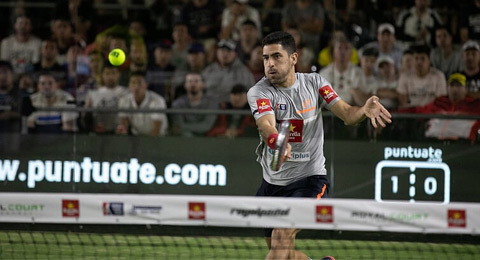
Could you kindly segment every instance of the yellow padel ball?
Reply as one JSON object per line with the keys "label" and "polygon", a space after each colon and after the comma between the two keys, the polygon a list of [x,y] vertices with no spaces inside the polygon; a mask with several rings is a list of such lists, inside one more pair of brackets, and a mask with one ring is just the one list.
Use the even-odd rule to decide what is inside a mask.
{"label": "yellow padel ball", "polygon": [[117,48],[110,51],[108,58],[111,64],[115,66],[119,66],[123,64],[125,61],[126,57],[125,52],[121,49]]}

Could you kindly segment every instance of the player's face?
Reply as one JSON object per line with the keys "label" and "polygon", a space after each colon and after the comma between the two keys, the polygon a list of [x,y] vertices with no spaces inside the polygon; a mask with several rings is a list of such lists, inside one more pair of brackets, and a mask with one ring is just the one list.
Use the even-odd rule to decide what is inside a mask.
{"label": "player's face", "polygon": [[269,79],[270,83],[276,86],[284,87],[288,87],[289,74],[294,73],[294,67],[296,63],[298,54],[296,53],[289,55],[287,51],[283,48],[281,44],[273,44],[269,45],[265,45],[263,48],[263,58],[265,75]]}

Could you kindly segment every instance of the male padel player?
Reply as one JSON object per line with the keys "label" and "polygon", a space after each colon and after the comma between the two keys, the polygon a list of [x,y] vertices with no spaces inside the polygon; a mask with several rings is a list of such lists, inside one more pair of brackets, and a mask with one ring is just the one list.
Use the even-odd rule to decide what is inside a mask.
{"label": "male padel player", "polygon": [[[391,123],[391,115],[379,102],[376,96],[370,97],[362,107],[351,106],[341,99],[333,89],[331,84],[317,73],[296,73],[294,68],[298,58],[294,40],[290,34],[283,32],[275,32],[266,36],[262,43],[265,76],[248,91],[248,101],[257,124],[262,140],[256,151],[258,156],[257,160],[263,168],[263,181],[256,196],[301,197],[321,198],[327,196],[329,184],[326,175],[325,160],[323,152],[324,135],[321,108],[325,107],[331,111],[348,125],[355,125],[368,117],[374,127],[385,127],[387,123]],[[294,249],[295,237],[299,230],[286,228],[265,229],[266,242],[270,250],[266,259],[309,259],[305,254]],[[278,135],[277,126],[283,120],[290,120],[290,136],[284,163],[278,171],[272,171],[270,167],[274,146]]]}

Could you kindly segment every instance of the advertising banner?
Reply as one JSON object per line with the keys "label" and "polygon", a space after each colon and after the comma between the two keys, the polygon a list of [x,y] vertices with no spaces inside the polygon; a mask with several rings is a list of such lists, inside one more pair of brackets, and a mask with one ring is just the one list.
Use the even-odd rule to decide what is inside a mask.
{"label": "advertising banner", "polygon": [[329,199],[320,200],[301,198],[262,198],[238,196],[208,196],[104,194],[38,193],[33,196],[29,193],[3,193],[0,200],[0,222],[31,223],[108,224],[129,224],[190,225],[243,227],[275,227],[313,229],[327,229],[361,231],[376,231],[434,233],[480,234],[480,205],[476,203],[414,203],[393,201],[387,202],[380,202],[373,200]]}

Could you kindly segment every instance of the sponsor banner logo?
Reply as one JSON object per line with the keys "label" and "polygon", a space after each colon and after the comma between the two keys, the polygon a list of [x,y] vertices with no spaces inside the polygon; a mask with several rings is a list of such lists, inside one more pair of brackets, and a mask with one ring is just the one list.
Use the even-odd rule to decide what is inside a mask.
{"label": "sponsor banner logo", "polygon": [[37,212],[40,212],[44,210],[45,206],[44,204],[31,204],[15,203],[11,203],[9,204],[0,204],[0,215],[32,215]]}
{"label": "sponsor banner logo", "polygon": [[464,210],[449,209],[448,212],[448,227],[451,228],[466,228],[466,211]]}
{"label": "sponsor banner logo", "polygon": [[333,206],[317,205],[316,208],[316,222],[319,223],[333,223]]}
{"label": "sponsor banner logo", "polygon": [[442,162],[442,155],[443,151],[440,149],[431,147],[425,148],[418,148],[409,146],[407,147],[384,147],[384,156],[385,160],[392,159],[406,159],[425,160],[429,162]]}
{"label": "sponsor banner logo", "polygon": [[79,217],[79,200],[62,200],[62,216],[65,217]]}
{"label": "sponsor banner logo", "polygon": [[277,104],[277,105],[276,109],[279,110],[287,110],[287,104]]}
{"label": "sponsor banner logo", "polygon": [[388,214],[376,212],[358,211],[352,211],[350,216],[352,219],[356,219],[363,220],[367,222],[371,221],[372,222],[383,222],[381,223],[387,222],[406,223],[410,223],[419,221],[423,221],[429,218],[428,212],[396,212]]}
{"label": "sponsor banner logo", "polygon": [[290,157],[289,161],[303,162],[306,161],[310,161],[310,152],[291,152],[291,159]]}
{"label": "sponsor banner logo", "polygon": [[302,142],[303,128],[303,120],[295,119],[290,119],[290,125],[289,142]]}
{"label": "sponsor banner logo", "polygon": [[204,220],[206,217],[206,206],[204,202],[189,202],[188,205],[188,217],[189,219],[198,220]]}
{"label": "sponsor banner logo", "polygon": [[288,216],[290,211],[290,208],[284,209],[266,209],[258,208],[254,209],[250,208],[232,208],[230,211],[230,215],[240,215],[243,217],[247,217],[251,215],[259,217],[259,218],[263,216],[274,217],[281,217]]}
{"label": "sponsor banner logo", "polygon": [[329,104],[339,96],[334,92],[334,90],[328,85],[327,85],[320,88],[319,93],[326,102],[328,104]]}
{"label": "sponsor banner logo", "polygon": [[133,205],[131,210],[130,213],[132,215],[159,215],[162,208],[162,206],[144,205]]}
{"label": "sponsor banner logo", "polygon": [[272,106],[271,108],[270,100],[268,99],[259,99],[257,100],[256,101],[257,105],[259,114],[262,114],[263,112],[272,111]]}
{"label": "sponsor banner logo", "polygon": [[103,215],[108,216],[123,216],[124,214],[124,203],[120,202],[104,202],[102,207],[103,209]]}

